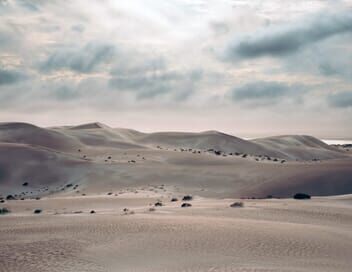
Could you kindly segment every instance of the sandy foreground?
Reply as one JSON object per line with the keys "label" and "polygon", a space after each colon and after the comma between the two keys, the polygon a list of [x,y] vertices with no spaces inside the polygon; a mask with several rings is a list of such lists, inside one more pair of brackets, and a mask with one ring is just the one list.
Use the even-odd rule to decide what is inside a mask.
{"label": "sandy foreground", "polygon": [[[304,201],[289,199],[244,200],[203,198],[195,196],[190,208],[181,208],[182,201],[170,202],[171,196],[182,198],[181,194],[163,187],[158,188],[154,187],[152,192],[146,188],[135,188],[107,195],[67,196],[43,198],[39,200],[7,201],[6,206],[13,212],[0,217],[0,271],[193,271],[351,271],[352,263],[352,195],[334,197],[319,197]],[[236,201],[243,201],[244,208],[231,208],[230,204]],[[150,210],[158,200],[163,203],[163,207],[155,207],[155,211]],[[41,214],[33,214],[33,210],[39,208],[43,210]],[[123,212],[123,208],[128,208],[128,212]],[[97,213],[91,214],[91,209]]]}

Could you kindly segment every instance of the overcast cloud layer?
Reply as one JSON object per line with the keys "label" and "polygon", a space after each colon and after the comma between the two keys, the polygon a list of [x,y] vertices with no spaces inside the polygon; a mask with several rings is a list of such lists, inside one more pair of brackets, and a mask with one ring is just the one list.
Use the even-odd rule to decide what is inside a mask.
{"label": "overcast cloud layer", "polygon": [[195,131],[216,129],[241,136],[253,137],[274,134],[310,134],[324,138],[352,138],[352,102],[352,1],[306,0],[291,1],[267,0],[136,0],[124,1],[102,0],[43,1],[35,0],[0,0],[0,121],[24,121],[46,126],[100,121],[115,127],[128,127],[147,131],[158,130],[191,130]]}

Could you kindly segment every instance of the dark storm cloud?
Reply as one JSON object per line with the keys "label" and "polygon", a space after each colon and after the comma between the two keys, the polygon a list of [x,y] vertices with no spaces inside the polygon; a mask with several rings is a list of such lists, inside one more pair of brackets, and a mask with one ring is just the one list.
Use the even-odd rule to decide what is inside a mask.
{"label": "dark storm cloud", "polygon": [[277,103],[278,99],[290,97],[289,98],[296,98],[301,94],[303,87],[300,85],[287,85],[282,83],[272,82],[265,82],[259,81],[261,82],[250,83],[234,89],[230,91],[230,96],[233,101],[238,101],[259,103],[268,104],[273,104]]}
{"label": "dark storm cloud", "polygon": [[16,71],[10,70],[5,70],[0,68],[0,86],[3,85],[15,84],[16,83],[23,80],[26,77],[21,73]]}
{"label": "dark storm cloud", "polygon": [[345,108],[352,107],[352,93],[351,91],[349,92],[342,92],[331,95],[327,97],[328,104],[334,107],[341,108]]}
{"label": "dark storm cloud", "polygon": [[43,72],[49,72],[57,70],[70,70],[82,73],[89,73],[96,70],[98,66],[104,63],[109,63],[115,52],[115,47],[109,44],[104,44],[90,43],[82,48],[77,48],[73,49],[63,48],[59,49],[48,57],[46,61],[40,65],[40,70]]}
{"label": "dark storm cloud", "polygon": [[265,56],[272,56],[277,57],[287,55],[295,52],[306,46],[339,34],[348,33],[352,33],[352,13],[340,13],[342,14],[330,15],[322,15],[306,21],[298,22],[294,25],[287,25],[279,28],[271,27],[266,28],[260,33],[256,33],[250,37],[241,40],[230,46],[226,53],[226,57],[230,59],[243,58],[253,58]]}

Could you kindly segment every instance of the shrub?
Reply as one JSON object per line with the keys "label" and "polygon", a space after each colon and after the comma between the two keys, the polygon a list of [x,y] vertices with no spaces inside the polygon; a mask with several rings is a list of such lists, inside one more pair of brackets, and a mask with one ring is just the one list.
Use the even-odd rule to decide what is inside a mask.
{"label": "shrub", "polygon": [[182,201],[189,201],[193,200],[193,197],[189,195],[187,195],[183,197]]}
{"label": "shrub", "polygon": [[189,203],[183,203],[181,206],[182,208],[189,207],[193,206]]}
{"label": "shrub", "polygon": [[303,193],[297,193],[292,197],[295,199],[301,200],[304,199],[310,199],[311,197],[310,195]]}
{"label": "shrub", "polygon": [[10,210],[6,208],[0,208],[0,215],[4,215],[5,214],[10,213]]}
{"label": "shrub", "polygon": [[177,202],[179,200],[177,198],[173,198],[172,197],[171,202]]}
{"label": "shrub", "polygon": [[12,195],[7,195],[6,200],[15,200],[15,197]]}
{"label": "shrub", "polygon": [[21,185],[24,186],[28,186],[30,184],[27,182],[25,182]]}
{"label": "shrub", "polygon": [[235,208],[240,208],[244,206],[243,202],[234,202],[234,203],[229,206]]}
{"label": "shrub", "polygon": [[164,205],[160,202],[156,202],[154,205],[155,207],[159,206],[160,207]]}
{"label": "shrub", "polygon": [[90,214],[95,214],[96,213],[93,209],[92,211],[91,209]]}
{"label": "shrub", "polygon": [[38,214],[42,213],[42,210],[40,209],[35,209],[34,212],[34,214]]}

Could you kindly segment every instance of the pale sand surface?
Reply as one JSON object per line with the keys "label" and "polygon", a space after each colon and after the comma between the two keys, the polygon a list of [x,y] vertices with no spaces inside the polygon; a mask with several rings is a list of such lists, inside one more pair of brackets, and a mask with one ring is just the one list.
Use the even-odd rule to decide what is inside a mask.
{"label": "pale sand surface", "polygon": [[[0,218],[0,271],[351,271],[352,261],[352,196],[317,198],[307,201],[300,201],[288,199],[254,200],[243,200],[244,208],[229,208],[234,199],[215,199],[195,197],[190,208],[180,208],[181,201],[171,203],[168,192],[147,197],[143,191],[137,188],[137,194],[131,193],[115,196],[53,197],[39,200],[9,201],[6,206],[13,212]],[[161,200],[165,206],[156,208],[156,212],[148,210],[157,199]],[[42,208],[44,213],[37,215],[32,214],[35,208]],[[135,213],[125,215],[122,208],[127,208]],[[89,213],[93,208],[97,214]],[[169,192],[173,195],[181,196],[174,192]]]}
{"label": "pale sand surface", "polygon": [[[5,200],[0,206],[11,210],[10,214],[0,215],[0,271],[232,271],[352,271],[352,153],[326,144],[310,136],[295,135],[280,136],[249,141],[214,131],[197,133],[165,132],[148,134],[128,129],[115,129],[96,123],[73,127],[42,128],[22,123],[0,124],[0,199],[12,194],[17,200]],[[290,199],[297,191],[314,195],[313,200],[301,201]],[[187,194],[193,195],[192,207],[182,208],[180,199]],[[233,201],[244,201],[244,208],[230,208]],[[158,200],[165,205],[149,211]],[[269,194],[282,199],[247,199],[252,198],[266,198]],[[42,209],[42,214],[33,214],[34,209]],[[172,197],[177,197],[179,202],[170,202]]]}

